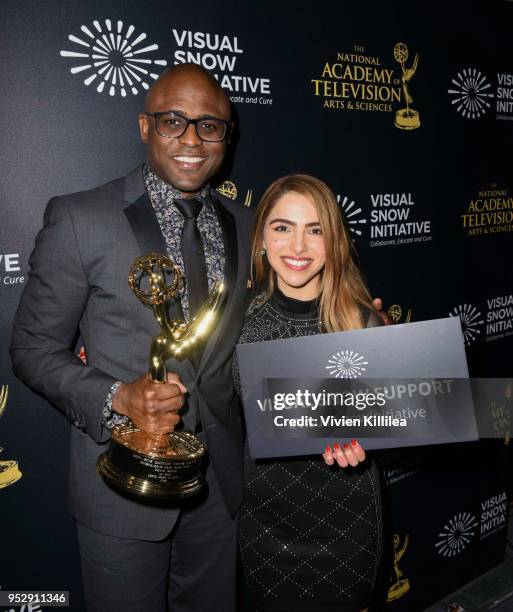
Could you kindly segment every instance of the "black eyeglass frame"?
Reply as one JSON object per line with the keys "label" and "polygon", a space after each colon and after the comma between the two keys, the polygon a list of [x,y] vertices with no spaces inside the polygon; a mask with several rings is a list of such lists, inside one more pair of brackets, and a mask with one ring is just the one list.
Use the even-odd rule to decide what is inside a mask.
{"label": "black eyeglass frame", "polygon": [[[232,127],[232,122],[211,116],[206,116],[195,119],[190,119],[174,111],[168,110],[170,111],[163,111],[151,113],[147,112],[143,113],[147,116],[155,118],[155,129],[160,136],[166,138],[180,138],[187,130],[190,124],[194,125],[197,136],[204,142],[221,142],[227,138]],[[165,115],[173,115],[182,119],[186,122],[183,132],[175,136],[168,136],[161,133],[158,129],[159,118]],[[198,123],[209,119],[219,121],[224,124],[225,130],[222,138],[215,140],[206,140],[198,133]]]}

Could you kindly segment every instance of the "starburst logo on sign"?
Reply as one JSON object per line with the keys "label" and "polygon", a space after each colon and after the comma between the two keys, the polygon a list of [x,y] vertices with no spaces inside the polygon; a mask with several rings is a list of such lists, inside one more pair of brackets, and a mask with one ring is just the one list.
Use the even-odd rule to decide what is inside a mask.
{"label": "starburst logo on sign", "polygon": [[449,89],[447,92],[453,96],[452,103],[460,114],[467,118],[475,119],[481,117],[491,106],[487,99],[495,97],[489,90],[491,85],[480,71],[474,68],[467,68],[458,73],[456,78],[450,79],[456,89]]}
{"label": "starburst logo on sign", "polygon": [[452,312],[449,312],[449,316],[452,317],[456,316],[460,318],[465,342],[468,345],[475,340],[477,336],[481,333],[479,326],[484,323],[481,312],[477,308],[469,304],[463,304],[455,307]]}
{"label": "starburst logo on sign", "polygon": [[344,350],[336,353],[329,359],[326,368],[330,373],[332,375],[338,378],[355,378],[362,375],[366,369],[364,366],[368,365],[368,361],[364,361],[365,357],[352,350]]}
{"label": "starburst logo on sign", "polygon": [[469,543],[474,534],[474,530],[478,525],[475,515],[465,512],[461,512],[450,519],[439,534],[439,539],[435,546],[439,554],[445,557],[452,557],[463,551]]}
{"label": "starburst logo on sign", "polygon": [[341,197],[341,195],[337,195],[337,201],[340,205],[347,223],[351,232],[358,236],[362,236],[362,231],[358,229],[358,225],[365,224],[367,220],[360,217],[363,209],[354,206],[357,206],[353,200],[350,201],[347,196]]}
{"label": "starburst logo on sign", "polygon": [[106,19],[104,28],[97,19],[93,23],[93,27],[80,26],[84,36],[80,37],[70,34],[67,38],[78,46],[75,51],[60,50],[60,56],[75,59],[78,65],[73,66],[69,71],[73,74],[83,73],[86,77],[83,82],[88,86],[92,84],[96,85],[97,92],[101,93],[107,88],[109,95],[114,96],[118,93],[124,98],[129,93],[136,95],[143,89],[148,90],[152,79],[156,80],[159,75],[151,71],[151,65],[166,66],[167,60],[147,58],[148,54],[158,49],[158,44],[140,46],[147,38],[146,33],[136,34],[134,26],[130,25],[126,30],[122,21],[118,20],[115,27],[110,19]]}

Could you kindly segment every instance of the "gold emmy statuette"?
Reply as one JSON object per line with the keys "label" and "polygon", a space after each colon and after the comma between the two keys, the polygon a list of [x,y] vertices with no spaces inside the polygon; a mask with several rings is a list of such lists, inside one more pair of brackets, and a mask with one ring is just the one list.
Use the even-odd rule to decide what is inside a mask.
{"label": "gold emmy statuette", "polygon": [[[23,476],[19,468],[17,460],[5,460],[0,462],[0,489],[7,487],[15,483]],[[7,405],[8,393],[8,386],[3,384],[0,388],[0,417],[1,417]],[[4,449],[0,447],[0,454]]]}
{"label": "gold emmy statuette", "polygon": [[414,101],[409,91],[408,84],[415,74],[417,69],[419,56],[415,53],[415,58],[412,67],[407,69],[405,67],[405,62],[407,61],[409,52],[407,47],[404,43],[398,42],[394,47],[393,52],[395,60],[400,63],[402,71],[401,82],[402,80],[402,88],[406,104],[406,108],[396,111],[394,124],[397,128],[407,130],[417,129],[421,124],[418,111],[411,109],[410,104]]}
{"label": "gold emmy statuette", "polygon": [[[113,428],[109,449],[99,457],[97,465],[98,472],[108,484],[119,490],[139,496],[143,499],[176,501],[189,497],[201,489],[203,481],[200,469],[200,460],[205,452],[205,447],[192,433],[184,431],[161,434],[142,431],[129,421]],[[210,292],[206,301],[195,317],[189,323],[179,320],[170,320],[166,308],[166,303],[177,298],[182,279],[181,271],[169,258],[155,253],[150,253],[134,261],[129,273],[128,283],[137,298],[144,304],[152,307],[162,331],[152,338],[149,359],[149,370],[152,381],[156,383],[165,383],[167,379],[166,360],[171,356],[178,358],[182,357],[211,331],[224,289],[223,283],[217,283]]]}
{"label": "gold emmy statuette", "polygon": [[398,564],[405,552],[408,545],[409,537],[408,533],[405,537],[404,542],[402,547],[400,547],[400,537],[398,534],[394,534],[393,538],[394,550],[394,557],[393,568],[395,576],[395,581],[388,590],[387,595],[387,602],[391,602],[405,595],[410,590],[410,583],[408,578],[403,578],[404,572],[400,569]]}

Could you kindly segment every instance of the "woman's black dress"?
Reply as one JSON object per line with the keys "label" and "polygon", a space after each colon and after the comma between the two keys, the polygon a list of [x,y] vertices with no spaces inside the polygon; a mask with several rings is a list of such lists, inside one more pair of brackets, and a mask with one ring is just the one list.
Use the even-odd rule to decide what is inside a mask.
{"label": "woman's black dress", "polygon": [[[254,461],[245,450],[245,496],[241,514],[240,547],[245,576],[258,611],[328,611],[347,612],[359,611],[369,603],[376,578],[382,547],[382,521],[378,473],[374,463],[368,460],[355,468],[342,468],[325,464],[321,456],[323,449],[319,449],[319,457],[264,460]],[[305,302],[289,298],[277,290],[267,303],[250,306],[239,342],[247,343],[318,334],[320,330],[319,314],[316,301]],[[238,366],[234,360],[234,376],[236,387],[240,390]]]}

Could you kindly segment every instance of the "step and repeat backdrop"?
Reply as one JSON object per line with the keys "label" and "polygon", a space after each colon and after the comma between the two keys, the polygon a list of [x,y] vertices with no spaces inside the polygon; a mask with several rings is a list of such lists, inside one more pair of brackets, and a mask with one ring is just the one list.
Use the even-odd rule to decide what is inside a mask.
{"label": "step and repeat backdrop", "polygon": [[[219,190],[244,206],[255,206],[269,182],[289,172],[306,172],[325,180],[337,195],[373,295],[382,297],[392,319],[402,323],[451,316],[460,317],[472,376],[513,377],[513,275],[510,267],[513,230],[513,74],[513,1],[450,2],[311,1],[242,3],[234,1],[197,0],[194,4],[172,0],[44,0],[4,0],[0,11],[2,89],[0,119],[2,126],[0,256],[0,428],[1,588],[70,590],[73,610],[83,610],[77,543],[73,523],[66,510],[68,423],[56,409],[22,385],[11,373],[8,350],[12,320],[28,274],[28,260],[46,203],[54,195],[90,188],[127,173],[145,158],[135,122],[148,88],[166,66],[194,61],[212,72],[230,95],[238,128],[230,155],[218,181]],[[509,494],[508,443],[501,441],[394,451],[383,458],[387,543],[378,602],[380,609],[414,612],[428,605],[503,560]]]}

